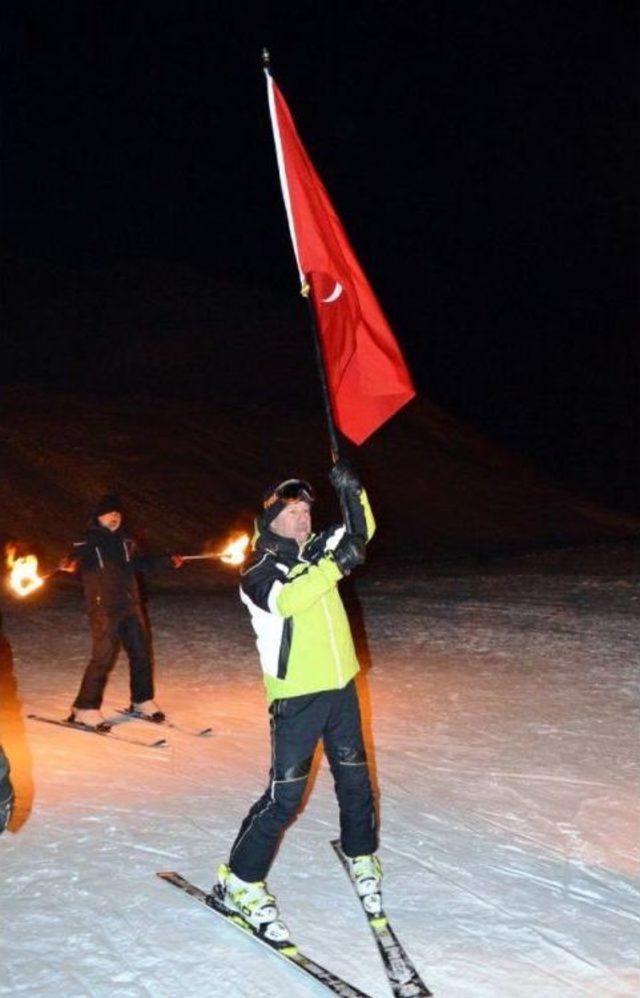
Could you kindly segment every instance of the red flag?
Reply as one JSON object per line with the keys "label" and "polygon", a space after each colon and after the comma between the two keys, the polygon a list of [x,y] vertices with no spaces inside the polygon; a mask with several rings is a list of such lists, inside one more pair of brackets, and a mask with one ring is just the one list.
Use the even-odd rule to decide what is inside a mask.
{"label": "red flag", "polygon": [[303,288],[309,282],[321,341],[334,417],[342,433],[359,445],[415,395],[410,375],[392,331],[347,238],[343,227],[297,133],[290,111],[272,77],[267,73],[269,103],[282,189],[294,251]]}

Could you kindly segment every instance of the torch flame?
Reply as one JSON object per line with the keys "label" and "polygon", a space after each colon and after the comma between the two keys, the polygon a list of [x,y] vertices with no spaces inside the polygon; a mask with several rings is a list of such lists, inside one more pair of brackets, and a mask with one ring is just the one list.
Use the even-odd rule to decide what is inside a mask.
{"label": "torch flame", "polygon": [[218,555],[219,559],[226,564],[233,565],[238,565],[242,564],[246,556],[246,552],[249,542],[249,534],[243,533],[230,541],[224,549]]}
{"label": "torch flame", "polygon": [[10,569],[9,585],[16,595],[24,598],[43,585],[44,580],[38,573],[38,559],[34,554],[15,558],[15,547],[7,546],[6,566]]}

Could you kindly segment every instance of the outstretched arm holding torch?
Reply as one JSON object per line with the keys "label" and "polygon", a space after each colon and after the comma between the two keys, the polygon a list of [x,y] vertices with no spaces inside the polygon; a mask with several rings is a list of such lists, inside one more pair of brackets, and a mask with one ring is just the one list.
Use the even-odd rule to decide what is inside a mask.
{"label": "outstretched arm holding torch", "polygon": [[193,555],[177,555],[173,556],[183,562],[201,560],[219,560],[226,564],[235,565],[240,565],[244,561],[249,542],[249,537],[245,532],[228,543],[221,551],[215,552],[206,552]]}
{"label": "outstretched arm holding torch", "polygon": [[161,723],[165,716],[154,701],[154,682],[148,628],[142,609],[137,573],[182,566],[182,558],[176,554],[151,558],[140,553],[134,540],[123,528],[122,509],[118,496],[106,495],[100,499],[85,537],[74,545],[73,553],[59,565],[64,571],[76,571],[82,579],[92,635],[92,652],[71,710],[70,719],[98,729],[106,723],[100,709],[110,667],[120,646],[124,647],[129,659],[130,673],[131,709],[141,716]]}
{"label": "outstretched arm holding torch", "polygon": [[164,714],[155,703],[153,673],[146,622],[141,610],[139,590],[136,573],[170,567],[179,568],[187,561],[215,559],[234,564],[241,564],[248,541],[248,536],[238,537],[222,551],[192,555],[175,554],[153,558],[140,554],[133,539],[123,531],[121,506],[116,496],[104,496],[97,506],[93,522],[84,539],[76,544],[69,558],[60,563],[64,571],[79,571],[84,587],[92,634],[92,653],[71,711],[71,718],[93,727],[106,723],[100,711],[109,668],[121,643],[129,656],[131,683],[131,711],[157,722],[164,720]]}

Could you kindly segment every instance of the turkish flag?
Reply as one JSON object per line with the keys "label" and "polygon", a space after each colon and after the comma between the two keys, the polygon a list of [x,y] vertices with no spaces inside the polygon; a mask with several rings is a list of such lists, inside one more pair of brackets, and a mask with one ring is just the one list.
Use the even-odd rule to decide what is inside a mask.
{"label": "turkish flag", "polygon": [[321,341],[334,418],[342,433],[359,445],[415,395],[410,375],[392,331],[359,263],[323,184],[315,170],[298,135],[289,109],[272,77],[267,73],[269,103],[281,183],[294,251],[302,285],[309,283]]}

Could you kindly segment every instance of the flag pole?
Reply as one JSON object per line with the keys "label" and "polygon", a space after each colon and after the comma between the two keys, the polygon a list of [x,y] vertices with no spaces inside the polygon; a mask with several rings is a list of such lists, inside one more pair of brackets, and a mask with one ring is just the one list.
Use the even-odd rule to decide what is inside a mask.
{"label": "flag pole", "polygon": [[[324,410],[330,445],[332,461],[335,465],[340,458],[338,433],[331,403],[325,366],[312,298],[312,289],[305,275],[300,271],[294,231],[290,219],[288,199],[282,165],[280,159],[277,130],[274,125],[274,137],[285,206],[289,220],[292,242],[301,280],[301,295],[305,298],[314,347],[314,352],[320,384],[322,401]],[[268,80],[270,79],[270,54],[266,46],[262,51],[262,65]]]}
{"label": "flag pole", "polygon": [[314,346],[314,351],[327,427],[330,444],[332,461],[334,465],[338,462],[340,456],[339,451],[339,440],[331,403],[324,361],[312,299],[311,286],[307,282],[300,292],[306,300],[309,320]]}

